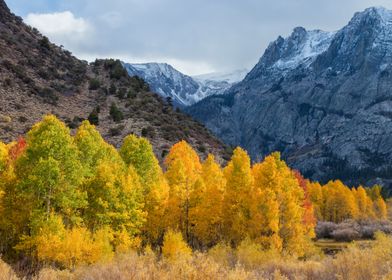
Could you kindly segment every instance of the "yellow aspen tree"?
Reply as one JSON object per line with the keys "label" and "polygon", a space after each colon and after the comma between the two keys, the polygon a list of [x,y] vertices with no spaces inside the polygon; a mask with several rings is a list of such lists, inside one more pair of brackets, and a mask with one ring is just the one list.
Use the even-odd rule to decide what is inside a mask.
{"label": "yellow aspen tree", "polygon": [[6,145],[0,141],[0,173],[4,171],[6,168],[8,157],[8,150]]}
{"label": "yellow aspen tree", "polygon": [[147,214],[147,218],[143,230],[143,234],[147,240],[152,245],[156,245],[162,240],[164,232],[166,226],[164,218],[168,202],[169,192],[169,187],[157,160],[154,154],[152,146],[147,139],[133,135],[129,135],[125,139],[119,151],[121,156],[126,164],[134,167],[139,176],[143,190],[144,200],[144,210]]}
{"label": "yellow aspen tree", "polygon": [[18,191],[18,182],[21,180],[16,177],[15,170],[15,165],[17,161],[24,152],[26,147],[26,141],[21,137],[17,142],[13,142],[5,146],[6,153],[4,161],[5,167],[1,173],[0,171],[0,191],[2,194],[0,201],[0,239],[2,242],[3,251],[5,255],[13,253],[13,246],[15,246],[19,240],[20,236],[26,231],[26,224],[29,220],[31,216],[31,213],[29,209],[33,208],[32,203],[34,202]]}
{"label": "yellow aspen tree", "polygon": [[197,154],[189,144],[184,141],[181,141],[173,146],[170,151],[165,160],[166,171],[165,175],[170,187],[168,209],[168,226],[178,230],[183,233],[188,243],[191,241],[192,233],[192,227],[189,216],[191,207],[191,196],[197,184],[200,184],[201,178],[201,165],[200,160]]}
{"label": "yellow aspen tree", "polygon": [[314,211],[315,216],[317,221],[323,221],[324,219],[323,214],[323,210],[324,204],[323,206],[324,201],[322,187],[319,182],[310,182],[308,186],[309,196],[310,199],[313,205]]}
{"label": "yellow aspen tree", "polygon": [[223,203],[226,181],[221,168],[218,163],[215,162],[214,156],[210,154],[203,163],[201,172],[202,184],[199,185],[199,192],[197,192],[197,197],[198,201],[195,202],[195,206],[191,212],[191,220],[194,225],[194,232],[197,239],[204,245],[210,247],[218,243],[222,239]]}
{"label": "yellow aspen tree", "polygon": [[375,218],[375,215],[373,207],[373,203],[369,196],[367,194],[365,190],[362,186],[360,186],[356,189],[352,190],[356,199],[356,200],[358,207],[358,214],[357,218],[362,219]]}
{"label": "yellow aspen tree", "polygon": [[224,169],[224,173],[227,182],[223,208],[224,232],[226,239],[233,245],[238,245],[248,232],[251,219],[251,205],[252,197],[254,193],[253,188],[253,182],[254,180],[251,171],[251,165],[249,156],[244,150],[238,147],[234,150],[233,155],[229,163]]}
{"label": "yellow aspen tree", "polygon": [[[30,228],[25,227],[25,232],[30,232],[32,227],[36,224],[49,219],[51,213],[61,216],[64,222],[68,227],[82,223],[81,212],[87,207],[86,193],[81,190],[80,186],[83,181],[83,176],[82,167],[78,157],[78,151],[69,130],[65,124],[52,115],[44,116],[42,121],[34,125],[32,129],[28,132],[26,140],[26,149],[17,159],[15,165],[15,173],[17,182],[16,186],[16,190],[18,194],[18,200],[24,201],[23,207],[28,214],[24,225],[28,224]],[[16,206],[8,205],[12,208]]]}
{"label": "yellow aspen tree", "polygon": [[78,155],[83,168],[84,176],[88,178],[96,175],[96,170],[100,161],[112,162],[116,164],[120,162],[121,158],[115,148],[107,143],[105,141],[97,130],[95,126],[90,124],[88,121],[83,121],[79,128],[78,128],[74,137],[74,141],[78,149]]}
{"label": "yellow aspen tree", "polygon": [[261,234],[270,238],[271,248],[290,255],[302,256],[305,252],[308,240],[308,229],[304,222],[304,216],[305,212],[304,203],[304,191],[299,184],[294,172],[280,158],[280,153],[274,153],[265,158],[263,162],[254,166],[253,171],[255,178],[255,184],[264,194],[260,196],[264,198],[263,203],[258,206],[259,211],[264,214],[260,218],[260,223],[263,219],[267,222],[261,230]]}
{"label": "yellow aspen tree", "polygon": [[253,166],[252,171],[254,178],[254,194],[252,204],[252,223],[250,227],[251,237],[260,243],[264,249],[271,249],[280,252],[282,249],[282,240],[279,234],[280,226],[280,203],[278,199],[277,181],[280,179],[277,173],[276,162],[271,157],[267,157],[262,163],[258,163]]}
{"label": "yellow aspen tree", "polygon": [[[104,227],[111,227],[115,236],[123,240],[128,239],[132,242],[136,236],[140,231],[145,219],[145,214],[143,210],[144,199],[139,177],[136,173],[132,166],[127,166],[115,148],[104,141],[102,137],[92,124],[85,120],[78,129],[74,138],[79,151],[79,156],[83,167],[84,175],[83,190],[88,194],[88,207],[84,212],[83,218],[91,231],[96,232],[100,230]],[[120,244],[119,239],[113,242]],[[129,237],[124,237],[125,233]]]}
{"label": "yellow aspen tree", "polygon": [[374,206],[375,217],[378,219],[385,220],[387,219],[387,213],[388,215],[387,206],[384,199],[381,197],[379,197],[373,202]]}
{"label": "yellow aspen tree", "polygon": [[340,180],[328,182],[323,188],[324,206],[324,213],[323,215],[326,221],[331,221],[337,223],[341,222],[347,219],[353,219],[357,218],[358,214],[358,206],[355,199],[354,195],[348,187],[343,184]]}
{"label": "yellow aspen tree", "polygon": [[388,213],[387,205],[381,194],[382,187],[378,185],[366,189],[366,191],[368,195],[373,202],[373,205],[375,216],[378,219],[384,220],[387,219]]}
{"label": "yellow aspen tree", "polygon": [[100,161],[97,167],[96,175],[85,182],[85,189],[88,195],[88,207],[85,211],[84,215],[85,221],[91,231],[94,232],[104,227],[110,227],[115,231],[119,231],[126,230],[131,238],[139,233],[145,221],[145,214],[143,211],[143,198],[139,178],[132,166],[127,167],[120,161],[117,165],[112,162]]}

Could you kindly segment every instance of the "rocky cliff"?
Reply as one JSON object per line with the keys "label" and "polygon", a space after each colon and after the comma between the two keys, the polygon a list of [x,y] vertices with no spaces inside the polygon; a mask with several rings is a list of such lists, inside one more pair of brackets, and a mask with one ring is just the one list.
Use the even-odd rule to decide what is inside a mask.
{"label": "rocky cliff", "polygon": [[258,63],[243,81],[231,88],[225,96],[214,96],[206,99],[188,109],[189,113],[203,122],[222,139],[233,145],[241,145],[249,151],[253,159],[258,159],[273,151],[280,151],[291,166],[300,170],[308,177],[323,181],[338,178],[352,184],[370,184],[381,182],[387,186],[391,186],[392,172],[391,164],[392,158],[392,12],[382,8],[370,8],[362,12],[356,13],[347,26],[336,32],[308,31],[301,27],[296,28],[288,38],[279,37],[275,42],[271,43]]}

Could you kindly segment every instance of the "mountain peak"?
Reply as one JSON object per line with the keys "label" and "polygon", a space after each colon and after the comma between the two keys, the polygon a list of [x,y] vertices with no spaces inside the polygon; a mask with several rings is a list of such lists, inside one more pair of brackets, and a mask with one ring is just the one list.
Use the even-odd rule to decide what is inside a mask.
{"label": "mountain peak", "polygon": [[0,20],[1,20],[5,17],[11,16],[9,15],[11,14],[10,10],[4,0],[0,0]]}
{"label": "mountain peak", "polygon": [[366,25],[369,25],[373,26],[377,21],[378,23],[391,24],[392,22],[392,11],[387,9],[383,7],[371,7],[364,10],[365,11],[355,13],[349,23],[349,26],[358,24],[363,23]]}

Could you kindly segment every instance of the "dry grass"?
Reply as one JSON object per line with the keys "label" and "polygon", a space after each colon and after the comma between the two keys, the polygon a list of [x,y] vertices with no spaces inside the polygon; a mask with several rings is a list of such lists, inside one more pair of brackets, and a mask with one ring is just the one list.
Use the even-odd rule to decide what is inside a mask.
{"label": "dry grass", "polygon": [[0,261],[0,280],[17,280],[18,278],[9,265],[5,263],[1,260]]}
{"label": "dry grass", "polygon": [[[280,279],[297,280],[365,280],[392,279],[392,238],[381,234],[376,241],[370,245],[356,244],[349,246],[334,257],[315,257],[311,260],[304,261],[281,257],[267,253],[261,252],[259,257],[253,249],[248,252],[251,257],[244,258],[245,254],[244,249],[239,253],[223,246],[207,253],[194,253],[191,258],[181,258],[174,260],[159,259],[151,250],[142,255],[135,253],[118,256],[112,261],[78,268],[74,271],[63,271],[47,268],[40,271],[34,280],[50,280],[54,279],[65,280],[74,280],[78,279],[87,280],[98,280],[153,279],[195,279],[255,279],[276,280]],[[17,279],[9,266],[0,261],[0,280],[11,279]],[[270,254],[270,258],[266,258],[266,254]]]}

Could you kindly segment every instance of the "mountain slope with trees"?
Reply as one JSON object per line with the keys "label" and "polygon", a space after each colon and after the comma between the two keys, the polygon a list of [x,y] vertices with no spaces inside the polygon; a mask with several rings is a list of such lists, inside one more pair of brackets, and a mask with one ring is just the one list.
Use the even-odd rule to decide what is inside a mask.
{"label": "mountain slope with trees", "polygon": [[219,159],[226,154],[224,145],[210,134],[203,126],[188,116],[174,109],[156,94],[149,91],[148,85],[141,79],[129,77],[118,60],[98,60],[91,64],[77,59],[68,51],[51,43],[35,29],[24,24],[21,18],[14,15],[10,12],[4,1],[0,0],[0,140],[11,141],[22,135],[36,122],[48,113],[54,114],[67,123],[70,128],[74,129],[85,119],[89,119],[110,143],[119,146],[126,135],[133,133],[147,137],[153,144],[156,155],[161,159],[167,153],[170,146],[180,140],[187,140],[202,156],[212,151]]}

